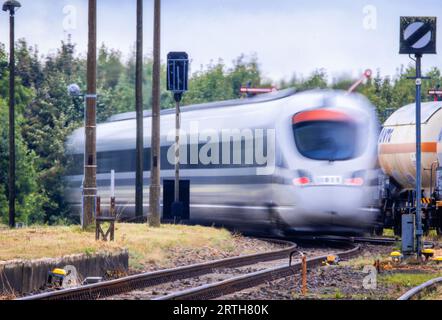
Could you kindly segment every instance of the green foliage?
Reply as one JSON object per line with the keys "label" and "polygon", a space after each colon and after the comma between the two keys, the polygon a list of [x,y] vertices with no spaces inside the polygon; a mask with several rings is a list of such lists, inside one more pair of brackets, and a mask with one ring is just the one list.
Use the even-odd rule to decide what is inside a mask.
{"label": "green foliage", "polygon": [[218,101],[241,98],[240,87],[248,85],[252,87],[264,87],[272,85],[263,81],[261,73],[258,63],[257,58],[253,56],[249,60],[246,56],[242,55],[234,61],[232,69],[227,69],[223,61],[219,60],[217,64],[209,64],[206,69],[195,72],[192,76],[189,85],[189,92],[184,95],[183,103],[188,105],[216,101]]}
{"label": "green foliage", "polygon": [[[22,222],[29,224],[40,222],[45,215],[42,204],[47,200],[45,194],[39,190],[37,168],[37,158],[34,152],[29,150],[20,134],[17,131],[15,136],[16,142],[16,193],[17,191],[16,206],[17,222]],[[7,223],[8,219],[8,202],[7,197],[8,187],[7,183],[8,179],[8,171],[9,147],[8,143],[9,133],[9,126],[0,126],[0,180],[2,183],[0,186],[0,221]],[[0,123],[7,123],[8,112],[7,103],[0,97]],[[17,121],[18,127],[24,121],[22,117],[18,117]]]}
{"label": "green foliage", "polygon": [[426,273],[394,273],[396,274],[381,275],[379,279],[380,282],[383,283],[395,285],[402,287],[414,287],[424,283],[430,280],[441,276],[440,274]]}
{"label": "green foliage", "polygon": [[[366,84],[361,85],[356,91],[366,96],[373,104],[376,108],[380,120],[382,124],[391,113],[400,108],[415,101],[415,82],[408,78],[415,76],[415,69],[411,65],[406,68],[402,67],[397,70],[397,74],[393,77],[386,77],[382,78],[379,70],[374,78],[368,80]],[[329,81],[327,73],[324,69],[320,69],[313,72],[310,76],[305,79],[299,78],[295,73],[289,82],[283,81],[279,82],[279,88],[283,88],[294,87],[301,91],[322,88],[329,88],[341,90],[348,90],[351,86],[357,80],[345,75]],[[442,85],[442,80],[441,71],[436,68],[432,68],[425,76],[432,78],[423,82],[422,91],[422,97],[423,101],[430,101],[434,98],[427,96],[428,90],[438,85]]]}

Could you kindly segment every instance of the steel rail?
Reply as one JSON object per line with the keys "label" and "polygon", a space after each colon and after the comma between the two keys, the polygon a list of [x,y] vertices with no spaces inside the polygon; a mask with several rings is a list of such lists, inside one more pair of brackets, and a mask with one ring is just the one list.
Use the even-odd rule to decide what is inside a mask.
{"label": "steel rail", "polygon": [[[232,278],[219,282],[177,292],[161,297],[160,297],[153,300],[202,300],[213,299],[254,287],[258,286],[262,284],[295,275],[302,267],[302,263],[299,262],[291,265],[277,267],[256,272]],[[338,253],[338,255],[341,259],[345,259],[353,257],[359,253],[361,247],[357,246],[347,251]],[[322,256],[318,257],[307,259],[307,266],[311,268],[322,264],[326,260],[327,256]]]}
{"label": "steel rail", "polygon": [[298,246],[292,242],[281,240],[273,240],[267,239],[264,241],[287,246],[285,248],[269,252],[237,257],[230,258],[208,262],[153,272],[134,275],[100,283],[50,292],[24,297],[16,300],[94,300],[125,293],[161,284],[203,275],[213,273],[215,269],[240,267],[268,261],[288,258],[295,250]]}
{"label": "steel rail", "polygon": [[[386,237],[380,238],[360,237],[354,237],[356,238],[351,238],[353,242],[358,243],[367,243],[377,245],[389,245],[394,244],[401,241],[401,239],[400,238]],[[424,241],[424,246],[430,248],[434,248],[436,244],[435,242],[431,241]]]}
{"label": "steel rail", "polygon": [[[366,243],[376,245],[391,245],[401,241],[400,237],[350,237],[330,236],[314,236],[310,238],[314,240],[331,241],[347,241],[355,243]],[[436,243],[431,241],[425,241],[423,246],[434,248]]]}
{"label": "steel rail", "polygon": [[411,300],[416,297],[416,298],[423,294],[424,292],[428,291],[437,286],[442,285],[442,277],[440,277],[431,280],[414,288],[407,292],[399,298],[396,300]]}
{"label": "steel rail", "polygon": [[305,236],[300,238],[301,239],[317,241],[338,242],[361,243],[367,243],[377,245],[390,245],[395,243],[401,239],[390,237],[381,237],[377,238],[367,237],[358,237],[336,236]]}
{"label": "steel rail", "polygon": [[352,240],[357,243],[365,243],[381,245],[389,245],[394,244],[399,241],[401,241],[399,238],[387,237],[374,238],[368,237],[356,237],[352,238]]}

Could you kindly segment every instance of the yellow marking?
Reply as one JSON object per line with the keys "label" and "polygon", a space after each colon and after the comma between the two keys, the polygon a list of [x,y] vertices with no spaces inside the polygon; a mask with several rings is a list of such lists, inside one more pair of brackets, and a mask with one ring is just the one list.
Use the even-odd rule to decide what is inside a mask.
{"label": "yellow marking", "polygon": [[51,272],[56,275],[66,276],[67,274],[67,272],[65,270],[61,269],[55,269]]}
{"label": "yellow marking", "polygon": [[425,249],[423,250],[422,251],[423,255],[424,254],[433,256],[435,252],[433,249]]}

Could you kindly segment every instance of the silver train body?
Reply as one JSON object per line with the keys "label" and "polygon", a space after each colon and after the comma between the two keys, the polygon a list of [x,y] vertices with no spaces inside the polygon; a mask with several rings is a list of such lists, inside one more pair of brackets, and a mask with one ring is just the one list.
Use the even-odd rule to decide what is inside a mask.
{"label": "silver train body", "polygon": [[[190,221],[194,223],[229,227],[245,232],[266,232],[340,234],[359,234],[373,227],[379,214],[377,172],[376,168],[379,127],[373,106],[362,96],[327,90],[297,93],[291,89],[254,98],[186,107],[182,108],[182,129],[186,134],[182,136],[182,179],[190,180]],[[134,216],[135,182],[135,150],[136,124],[133,113],[115,116],[97,126],[98,180],[98,192],[105,207],[109,204],[110,192],[110,171],[115,170],[115,194],[119,212],[127,219]],[[73,164],[67,179],[66,195],[73,208],[81,209],[83,169],[84,129],[79,129],[70,136],[67,145]],[[165,110],[161,115],[162,179],[174,180],[173,148],[175,133],[175,110]],[[146,112],[144,121],[145,155],[144,168],[144,213],[149,213],[150,151],[151,116]]]}

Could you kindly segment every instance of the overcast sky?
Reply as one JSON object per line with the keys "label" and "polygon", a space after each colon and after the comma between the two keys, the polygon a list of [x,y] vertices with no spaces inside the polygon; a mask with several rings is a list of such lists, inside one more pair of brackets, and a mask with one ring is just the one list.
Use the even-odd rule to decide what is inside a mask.
{"label": "overcast sky", "polygon": [[[408,65],[409,57],[399,55],[399,17],[409,15],[438,16],[438,50],[442,54],[442,8],[440,0],[240,0],[163,0],[162,15],[162,59],[166,58],[167,52],[176,50],[188,52],[193,62],[193,71],[221,57],[227,64],[242,53],[257,55],[265,76],[276,81],[282,78],[290,78],[293,73],[307,77],[314,69],[325,68],[332,77],[342,74],[357,75],[367,68],[375,70],[380,68],[383,75],[394,75],[401,64]],[[42,53],[54,52],[69,33],[81,54],[86,53],[87,37],[87,0],[20,0],[23,6],[17,14],[17,37],[25,37],[30,44],[36,44]],[[119,50],[127,56],[134,46],[135,34],[135,0],[98,0],[98,41]],[[153,0],[145,0],[145,53],[150,55],[152,48]],[[6,13],[0,12],[0,42],[8,44],[8,17]],[[424,70],[434,65],[442,69],[441,54],[424,56]]]}

